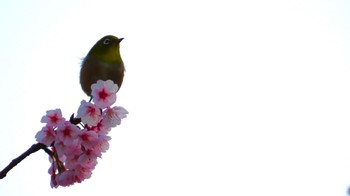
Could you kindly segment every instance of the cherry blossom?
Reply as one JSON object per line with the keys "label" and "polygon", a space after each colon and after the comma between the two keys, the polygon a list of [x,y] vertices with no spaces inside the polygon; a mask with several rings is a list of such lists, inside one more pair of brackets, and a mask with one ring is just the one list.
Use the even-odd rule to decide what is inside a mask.
{"label": "cherry blossom", "polygon": [[80,165],[86,168],[94,168],[97,163],[97,158],[100,157],[101,157],[102,153],[97,149],[89,149],[84,152],[84,153],[79,156],[78,160],[77,160]]}
{"label": "cherry blossom", "polygon": [[56,127],[60,124],[64,123],[65,121],[65,120],[62,116],[61,110],[60,109],[57,109],[53,110],[48,110],[46,113],[46,115],[42,117],[41,122],[43,123],[47,123],[48,126],[52,126]]}
{"label": "cherry blossom", "polygon": [[121,124],[121,119],[122,119],[126,117],[128,113],[129,112],[122,107],[114,106],[116,107],[110,108],[106,108],[103,113],[103,121],[106,126],[110,127],[114,127]]}
{"label": "cherry blossom", "polygon": [[93,100],[97,107],[103,109],[112,105],[116,100],[116,94],[118,90],[118,85],[114,84],[113,81],[109,80],[105,81],[99,80],[94,85],[93,83],[91,87],[92,91],[91,95],[92,93]]}
{"label": "cherry blossom", "polygon": [[89,126],[96,126],[101,119],[101,113],[100,109],[95,106],[94,104],[87,102],[84,99],[82,102],[81,100],[81,104],[78,110],[77,117],[77,118],[81,118],[81,121]]}
{"label": "cherry blossom", "polygon": [[58,126],[57,129],[57,134],[58,140],[63,142],[66,146],[72,145],[77,136],[80,134],[80,130],[77,126],[72,124],[68,121],[65,122],[65,123]]}
{"label": "cherry blossom", "polygon": [[36,133],[35,137],[37,141],[46,145],[49,146],[55,141],[56,137],[56,132],[55,132],[53,127],[48,125],[44,126],[41,131],[37,132],[37,135]]}
{"label": "cherry blossom", "polygon": [[82,132],[81,131],[79,138],[80,136],[81,142],[81,144],[84,148],[89,149],[94,147],[99,141],[98,135],[95,131],[91,131],[87,130]]}
{"label": "cherry blossom", "polygon": [[92,90],[93,104],[83,100],[78,109],[77,118],[80,118],[82,123],[77,125],[71,123],[75,122],[66,121],[62,116],[60,109],[51,110],[47,111],[40,121],[47,124],[35,135],[37,141],[46,145],[51,149],[52,153],[50,156],[51,165],[48,172],[51,176],[51,180],[50,184],[53,189],[59,186],[69,186],[75,183],[80,183],[84,180],[90,178],[97,164],[97,159],[101,158],[102,154],[109,149],[109,141],[111,138],[108,134],[112,128],[120,124],[122,119],[127,116],[128,111],[122,107],[117,106],[111,107],[116,102],[116,93],[119,87],[110,80],[106,81],[99,81],[91,86]]}
{"label": "cherry blossom", "polygon": [[56,181],[58,185],[65,186],[69,186],[73,184],[74,182],[75,184],[76,179],[76,175],[74,170],[67,170],[61,173],[57,174]]}

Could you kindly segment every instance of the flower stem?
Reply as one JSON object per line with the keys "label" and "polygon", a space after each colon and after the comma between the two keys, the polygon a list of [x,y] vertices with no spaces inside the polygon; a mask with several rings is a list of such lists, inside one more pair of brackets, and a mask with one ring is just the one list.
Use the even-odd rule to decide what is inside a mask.
{"label": "flower stem", "polygon": [[52,151],[49,150],[45,144],[39,143],[35,143],[37,144],[34,144],[26,151],[18,157],[12,160],[9,165],[5,167],[1,172],[0,170],[0,179],[4,179],[2,178],[6,177],[7,173],[19,163],[23,160],[28,156],[33,153],[37,152],[38,150],[42,149],[48,154],[51,156],[52,152]]}

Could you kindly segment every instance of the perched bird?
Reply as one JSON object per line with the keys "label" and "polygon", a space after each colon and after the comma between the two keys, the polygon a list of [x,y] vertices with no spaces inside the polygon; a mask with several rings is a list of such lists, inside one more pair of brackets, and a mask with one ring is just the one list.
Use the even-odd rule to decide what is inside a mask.
{"label": "perched bird", "polygon": [[80,83],[83,90],[88,96],[91,96],[91,85],[99,80],[112,80],[120,88],[122,84],[124,76],[125,68],[120,53],[120,47],[119,45],[123,38],[118,38],[112,35],[107,35],[100,39],[91,49],[83,60],[81,69],[80,74]]}

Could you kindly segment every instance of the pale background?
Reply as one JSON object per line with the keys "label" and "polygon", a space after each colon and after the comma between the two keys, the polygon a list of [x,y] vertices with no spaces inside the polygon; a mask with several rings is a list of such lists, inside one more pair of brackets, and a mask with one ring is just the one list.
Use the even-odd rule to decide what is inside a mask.
{"label": "pale background", "polygon": [[0,94],[0,169],[35,143],[34,135],[43,125],[39,122],[46,110],[61,108],[66,119],[76,111],[81,100],[87,98],[80,89],[78,77],[81,60],[96,41],[108,33],[125,38],[121,44],[121,51],[127,70],[123,86],[118,95],[117,105],[125,106],[130,113],[120,126],[111,131],[110,150],[100,159],[91,179],[67,188],[50,189],[50,176],[46,173],[50,165],[46,154],[40,151],[30,156],[9,172],[7,177],[0,181],[0,195],[102,195],[140,196],[145,195],[224,195],[247,196],[263,195],[272,196],[345,196],[350,179],[350,0],[268,0],[264,1],[200,0],[181,0],[173,1],[155,0],[85,1],[81,0],[51,1],[7,1],[1,0],[0,5]]}

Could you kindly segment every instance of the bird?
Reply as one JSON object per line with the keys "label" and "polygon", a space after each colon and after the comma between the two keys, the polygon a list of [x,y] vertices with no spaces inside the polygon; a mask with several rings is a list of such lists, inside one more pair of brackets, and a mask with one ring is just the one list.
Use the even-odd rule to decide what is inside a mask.
{"label": "bird", "polygon": [[106,35],[99,40],[90,50],[82,62],[80,73],[80,82],[82,89],[86,94],[92,98],[91,93],[91,85],[95,83],[99,80],[111,80],[118,85],[118,90],[120,89],[123,82],[124,77],[125,67],[122,59],[120,53],[120,42],[125,38],[119,38],[115,36],[111,35]]}

